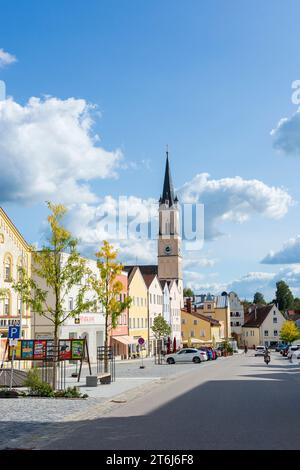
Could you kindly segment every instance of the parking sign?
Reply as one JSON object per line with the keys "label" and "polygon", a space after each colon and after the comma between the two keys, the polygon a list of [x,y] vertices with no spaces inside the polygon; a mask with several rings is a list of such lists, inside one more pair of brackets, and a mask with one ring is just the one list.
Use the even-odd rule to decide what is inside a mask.
{"label": "parking sign", "polygon": [[8,338],[13,340],[16,339],[20,338],[20,326],[18,325],[12,325],[10,326],[9,327],[8,334]]}

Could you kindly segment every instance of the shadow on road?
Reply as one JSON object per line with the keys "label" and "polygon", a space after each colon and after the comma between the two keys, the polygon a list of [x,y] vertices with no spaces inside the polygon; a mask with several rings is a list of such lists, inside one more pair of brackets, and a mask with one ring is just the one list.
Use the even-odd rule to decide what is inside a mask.
{"label": "shadow on road", "polygon": [[[0,422],[0,431],[2,436],[9,436],[13,433],[15,438],[25,433],[36,436],[36,446],[28,443],[29,447],[56,449],[104,449],[108,450],[139,449],[173,450],[214,449],[300,449],[300,434],[299,387],[285,371],[271,374],[264,374],[244,375],[242,380],[215,380],[204,383],[168,402],[156,407],[146,415],[142,410],[143,400],[139,398],[136,402],[138,416],[126,416],[120,417],[106,416],[92,420],[62,423],[28,423]],[[127,405],[116,405],[116,413],[125,411]],[[130,403],[128,409],[134,409],[134,403]],[[49,441],[47,435],[58,440]],[[144,402],[148,403],[149,397],[145,395]]]}

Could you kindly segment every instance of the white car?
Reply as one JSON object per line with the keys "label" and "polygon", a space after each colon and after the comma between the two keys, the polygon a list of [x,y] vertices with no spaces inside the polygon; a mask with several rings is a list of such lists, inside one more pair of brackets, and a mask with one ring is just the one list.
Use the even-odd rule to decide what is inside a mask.
{"label": "white car", "polygon": [[266,351],[266,347],[264,346],[257,346],[255,350],[255,356],[264,356]]}
{"label": "white car", "polygon": [[194,348],[185,348],[175,353],[171,354],[170,354],[165,357],[167,363],[170,364],[189,362],[200,363],[202,362],[201,356],[201,352],[198,350]]}
{"label": "white car", "polygon": [[202,350],[198,350],[200,354],[201,361],[208,361],[208,355],[207,355],[206,351]]}
{"label": "white car", "polygon": [[296,344],[294,345],[293,345],[289,347],[287,356],[290,360],[294,352],[298,351],[300,348],[300,344]]}
{"label": "white car", "polygon": [[300,349],[298,350],[293,352],[291,357],[290,362],[296,364],[300,364]]}

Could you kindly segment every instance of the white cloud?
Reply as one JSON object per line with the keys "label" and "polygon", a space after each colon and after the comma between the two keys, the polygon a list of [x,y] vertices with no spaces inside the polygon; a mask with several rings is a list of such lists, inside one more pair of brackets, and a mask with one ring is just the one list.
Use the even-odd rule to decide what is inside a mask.
{"label": "white cloud", "polygon": [[11,64],[17,61],[16,57],[13,55],[3,50],[3,48],[1,48],[0,51],[0,68],[2,68]]}
{"label": "white cloud", "polygon": [[261,262],[265,264],[293,264],[300,263],[300,234],[294,238],[291,238],[284,243],[281,249],[277,251],[270,251],[267,255]]}
{"label": "white cloud", "polygon": [[204,256],[199,257],[197,253],[195,253],[192,259],[188,258],[189,254],[187,252],[184,256],[183,261],[183,265],[184,269],[199,268],[213,267],[216,264],[217,260]]}
{"label": "white cloud", "polygon": [[99,136],[93,132],[93,106],[89,105],[85,100],[72,98],[62,100],[52,97],[41,99],[32,97],[23,107],[11,98],[0,103],[0,202],[15,201],[23,203],[30,201],[38,202],[49,199],[66,203],[77,202],[97,202],[97,197],[88,186],[88,182],[97,178],[103,178],[116,177],[116,169],[121,158],[121,151],[109,152],[99,146]]}
{"label": "white cloud", "polygon": [[271,132],[273,139],[273,147],[278,150],[288,155],[293,155],[300,156],[300,107],[290,118],[281,118],[277,125]]}
{"label": "white cloud", "polygon": [[210,179],[208,173],[203,173],[195,176],[190,182],[186,183],[178,191],[181,201],[188,203],[200,203],[204,204],[205,223],[205,239],[213,239],[221,235],[220,224],[225,221],[232,221],[238,223],[242,223],[248,220],[253,215],[258,214],[271,219],[279,219],[285,215],[293,202],[291,196],[282,188],[269,186],[258,180],[246,180],[240,177],[224,178],[217,180]]}

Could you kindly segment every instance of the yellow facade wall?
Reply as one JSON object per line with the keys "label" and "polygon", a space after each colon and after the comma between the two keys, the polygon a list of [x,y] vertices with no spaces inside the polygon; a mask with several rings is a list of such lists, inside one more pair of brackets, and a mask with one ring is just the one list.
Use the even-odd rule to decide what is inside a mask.
{"label": "yellow facade wall", "polygon": [[208,342],[212,341],[211,323],[194,315],[183,310],[181,310],[181,323],[182,341],[191,344],[189,340],[194,338],[199,340]]}

